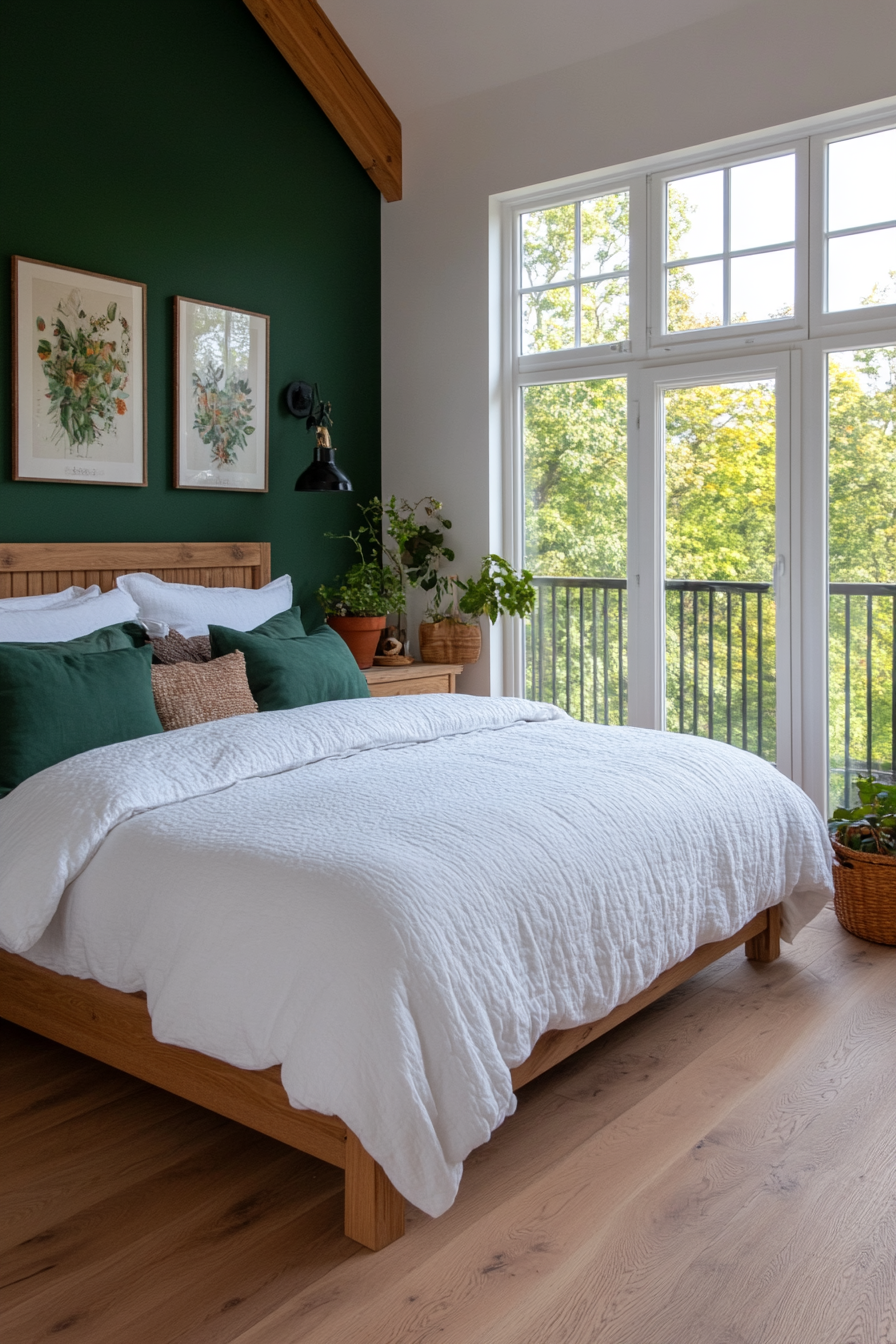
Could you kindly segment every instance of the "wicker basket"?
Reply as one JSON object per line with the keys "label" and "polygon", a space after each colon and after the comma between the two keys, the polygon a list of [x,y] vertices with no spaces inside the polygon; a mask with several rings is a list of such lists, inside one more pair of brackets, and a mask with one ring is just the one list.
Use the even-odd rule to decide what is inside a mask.
{"label": "wicker basket", "polygon": [[419,639],[422,662],[448,664],[473,664],[479,659],[481,648],[481,630],[479,624],[459,623],[448,619],[433,623],[422,623],[419,627]]}
{"label": "wicker basket", "polygon": [[841,925],[856,936],[877,943],[896,945],[896,856],[884,856],[851,850],[833,839],[832,844],[839,862],[834,865],[835,911]]}

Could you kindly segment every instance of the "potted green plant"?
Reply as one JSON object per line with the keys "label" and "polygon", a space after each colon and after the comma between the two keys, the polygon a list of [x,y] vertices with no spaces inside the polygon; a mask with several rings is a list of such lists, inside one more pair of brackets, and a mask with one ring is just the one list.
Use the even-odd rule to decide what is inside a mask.
{"label": "potted green plant", "polygon": [[387,614],[404,610],[404,596],[401,584],[391,567],[384,567],[379,561],[366,558],[360,540],[352,536],[361,557],[346,573],[341,582],[329,587],[323,584],[317,593],[328,624],[344,639],[362,669],[371,667],[381,633],[385,629]]}
{"label": "potted green plant", "polygon": [[413,503],[402,499],[399,503],[393,495],[387,503],[373,500],[367,511],[371,535],[377,534],[384,561],[391,566],[401,582],[406,600],[409,589],[418,587],[427,592],[439,592],[445,581],[439,570],[443,562],[455,560],[454,552],[446,545],[444,533],[452,528],[452,522],[443,516],[441,502],[428,495]]}
{"label": "potted green plant", "polygon": [[896,785],[888,785],[870,775],[855,779],[860,801],[856,809],[837,808],[828,824],[837,861],[834,866],[835,911],[840,922],[850,933],[873,942],[896,945]]}
{"label": "potted green plant", "polygon": [[[486,614],[493,625],[501,614],[526,616],[534,609],[536,594],[530,571],[516,572],[509,563],[495,553],[483,557],[479,576],[461,582],[456,576],[438,577],[433,587],[434,597],[419,628],[421,659],[425,662],[475,663],[481,651],[480,617]],[[443,610],[445,599],[451,597],[448,610]]]}
{"label": "potted green plant", "polygon": [[407,590],[415,586],[430,588],[436,585],[440,561],[454,559],[454,553],[444,545],[444,530],[451,529],[451,522],[441,516],[441,503],[428,496],[412,504],[393,496],[385,503],[375,496],[369,503],[358,505],[363,519],[358,529],[339,538],[350,540],[358,552],[358,559],[339,584],[321,587],[318,595],[328,623],[341,634],[352,649],[362,668],[371,667],[389,613],[401,618],[406,611]]}

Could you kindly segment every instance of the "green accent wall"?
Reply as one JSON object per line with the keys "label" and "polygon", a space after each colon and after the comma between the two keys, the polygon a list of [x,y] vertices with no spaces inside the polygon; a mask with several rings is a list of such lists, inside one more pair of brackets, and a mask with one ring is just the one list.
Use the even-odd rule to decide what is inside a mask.
{"label": "green accent wall", "polygon": [[[7,276],[13,254],[147,283],[148,486],[144,488],[12,481],[11,283],[1,280],[0,333],[4,405],[0,414],[0,541],[270,540],[274,575],[290,572],[312,624],[321,618],[311,595],[350,561],[350,546],[323,536],[354,525],[357,502],[380,490],[380,195],[369,178],[240,0],[122,0],[111,6],[81,6],[49,0],[40,5],[5,5],[0,53],[0,247]],[[270,314],[270,472],[268,494],[202,492],[173,489],[173,298],[175,294]],[[294,480],[312,457],[313,435],[285,409],[284,389],[295,378],[317,383],[334,408],[333,443],[356,492],[344,495],[296,494]]]}

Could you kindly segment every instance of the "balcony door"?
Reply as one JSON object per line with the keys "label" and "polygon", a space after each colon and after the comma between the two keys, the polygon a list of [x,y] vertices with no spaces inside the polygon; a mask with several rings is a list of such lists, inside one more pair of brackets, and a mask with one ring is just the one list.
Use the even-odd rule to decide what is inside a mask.
{"label": "balcony door", "polygon": [[735,360],[715,360],[643,371],[640,379],[637,444],[630,458],[628,581],[628,723],[723,740],[767,759],[788,775],[793,773],[794,690],[791,673],[793,614],[791,519],[795,514],[791,467],[790,354]]}

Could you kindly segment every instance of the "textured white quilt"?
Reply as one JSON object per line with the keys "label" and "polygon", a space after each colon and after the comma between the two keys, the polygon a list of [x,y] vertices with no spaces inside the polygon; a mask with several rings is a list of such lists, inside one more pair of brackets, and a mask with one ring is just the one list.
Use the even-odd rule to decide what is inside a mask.
{"label": "textured white quilt", "polygon": [[351,701],[227,720],[87,752],[33,777],[0,802],[0,944],[43,964],[124,990],[146,989],[155,1035],[252,1069],[282,1063],[283,1083],[293,1104],[340,1115],[406,1196],[433,1215],[449,1207],[466,1157],[515,1108],[509,1069],[525,1059],[542,1032],[599,1018],[704,942],[725,937],[763,908],[784,899],[787,938],[814,915],[831,893],[830,848],[820,814],[798,788],[752,755],[708,741],[658,732],[582,726],[548,705],[458,695]]}

